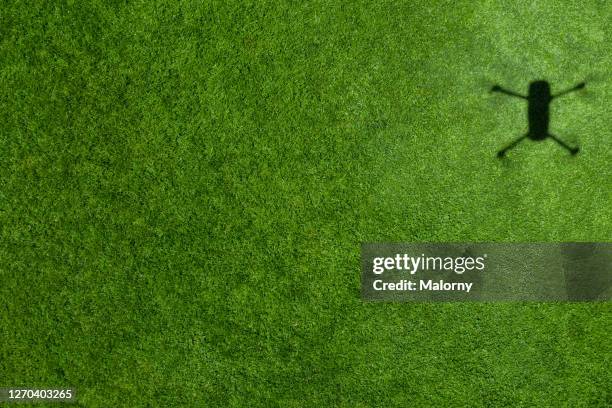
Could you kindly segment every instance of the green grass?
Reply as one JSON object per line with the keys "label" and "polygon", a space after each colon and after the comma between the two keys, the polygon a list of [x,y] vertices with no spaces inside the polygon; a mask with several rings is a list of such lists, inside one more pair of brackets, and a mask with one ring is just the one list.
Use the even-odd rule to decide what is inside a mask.
{"label": "green grass", "polygon": [[[610,304],[364,304],[359,298],[359,247],[363,241],[611,241],[610,118],[610,1],[360,2],[116,1],[3,2],[0,17],[0,386],[77,387],[79,406],[251,407],[532,406],[604,407],[612,404],[610,364]],[[524,93],[533,79],[547,79],[556,91],[587,79],[587,89],[553,102],[551,130],[583,151],[573,158],[551,141],[523,143],[500,162],[494,152],[526,130],[525,103],[486,92],[495,82]]]}

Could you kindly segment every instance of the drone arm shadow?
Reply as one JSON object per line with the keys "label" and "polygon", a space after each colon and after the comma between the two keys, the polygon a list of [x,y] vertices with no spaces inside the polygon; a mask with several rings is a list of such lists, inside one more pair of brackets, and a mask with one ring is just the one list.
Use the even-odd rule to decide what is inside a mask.
{"label": "drone arm shadow", "polygon": [[573,155],[577,154],[579,150],[576,146],[573,148],[553,134],[549,133],[548,136],[552,139],[558,144],[567,150]]}
{"label": "drone arm shadow", "polygon": [[491,92],[497,92],[505,94],[510,96],[517,97],[523,99],[528,99],[526,96],[522,95],[510,90],[505,89],[500,86],[496,85],[497,86],[492,87]]}
{"label": "drone arm shadow", "polygon": [[524,134],[513,141],[505,147],[499,151],[498,150],[497,157],[499,158],[503,158],[508,150],[512,149],[526,138],[528,137],[528,134]]}
{"label": "drone arm shadow", "polygon": [[553,99],[558,97],[563,96],[572,92],[582,89],[586,86],[586,82],[582,82],[573,87],[560,92],[552,96],[554,98]]}

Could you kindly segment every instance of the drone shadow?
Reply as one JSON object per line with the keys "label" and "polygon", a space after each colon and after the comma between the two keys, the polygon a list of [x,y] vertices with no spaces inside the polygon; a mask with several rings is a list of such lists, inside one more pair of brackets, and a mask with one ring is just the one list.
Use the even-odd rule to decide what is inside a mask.
{"label": "drone shadow", "polygon": [[527,102],[528,124],[528,132],[514,140],[496,153],[498,158],[504,158],[507,152],[526,139],[534,141],[541,141],[547,139],[551,139],[566,150],[572,155],[576,155],[580,149],[576,146],[572,147],[566,143],[561,139],[549,131],[550,119],[550,105],[553,100],[557,98],[575,91],[585,88],[586,83],[582,82],[573,87],[560,92],[556,94],[552,94],[549,82],[542,80],[530,81],[528,95],[523,95],[496,85],[491,88],[489,92],[495,92],[525,100]]}

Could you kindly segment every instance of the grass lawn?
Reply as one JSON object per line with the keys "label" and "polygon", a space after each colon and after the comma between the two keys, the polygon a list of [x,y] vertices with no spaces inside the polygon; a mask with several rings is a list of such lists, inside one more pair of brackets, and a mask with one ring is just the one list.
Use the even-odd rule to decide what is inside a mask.
{"label": "grass lawn", "polygon": [[[210,1],[4,1],[0,8],[0,387],[76,387],[79,407],[300,407],[539,406],[602,407],[612,405],[611,303],[367,304],[359,299],[360,242],[612,241],[611,114],[611,1],[526,1],[294,2]],[[535,79],[546,79],[556,92],[586,80],[586,88],[552,102],[551,131],[582,151],[574,158],[551,140],[521,143],[501,161],[495,152],[527,130],[526,102],[487,91],[496,83],[523,94]]]}

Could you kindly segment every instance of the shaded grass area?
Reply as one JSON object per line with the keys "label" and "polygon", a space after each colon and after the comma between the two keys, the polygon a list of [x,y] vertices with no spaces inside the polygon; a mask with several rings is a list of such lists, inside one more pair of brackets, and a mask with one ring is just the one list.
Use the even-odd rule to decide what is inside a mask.
{"label": "shaded grass area", "polygon": [[[442,2],[380,3],[148,2],[6,3],[0,15],[0,300],[0,378],[3,386],[75,386],[81,406],[492,406],[531,405],[604,406],[610,403],[610,304],[363,304],[359,299],[359,244],[364,241],[610,241],[610,82],[607,76],[610,5],[603,2]],[[551,129],[583,149],[574,159],[550,142],[523,144],[501,162],[493,157],[499,147],[526,130],[524,105],[486,92],[495,82],[523,92],[532,79],[547,79],[556,90],[586,79],[587,90],[553,103]]]}

